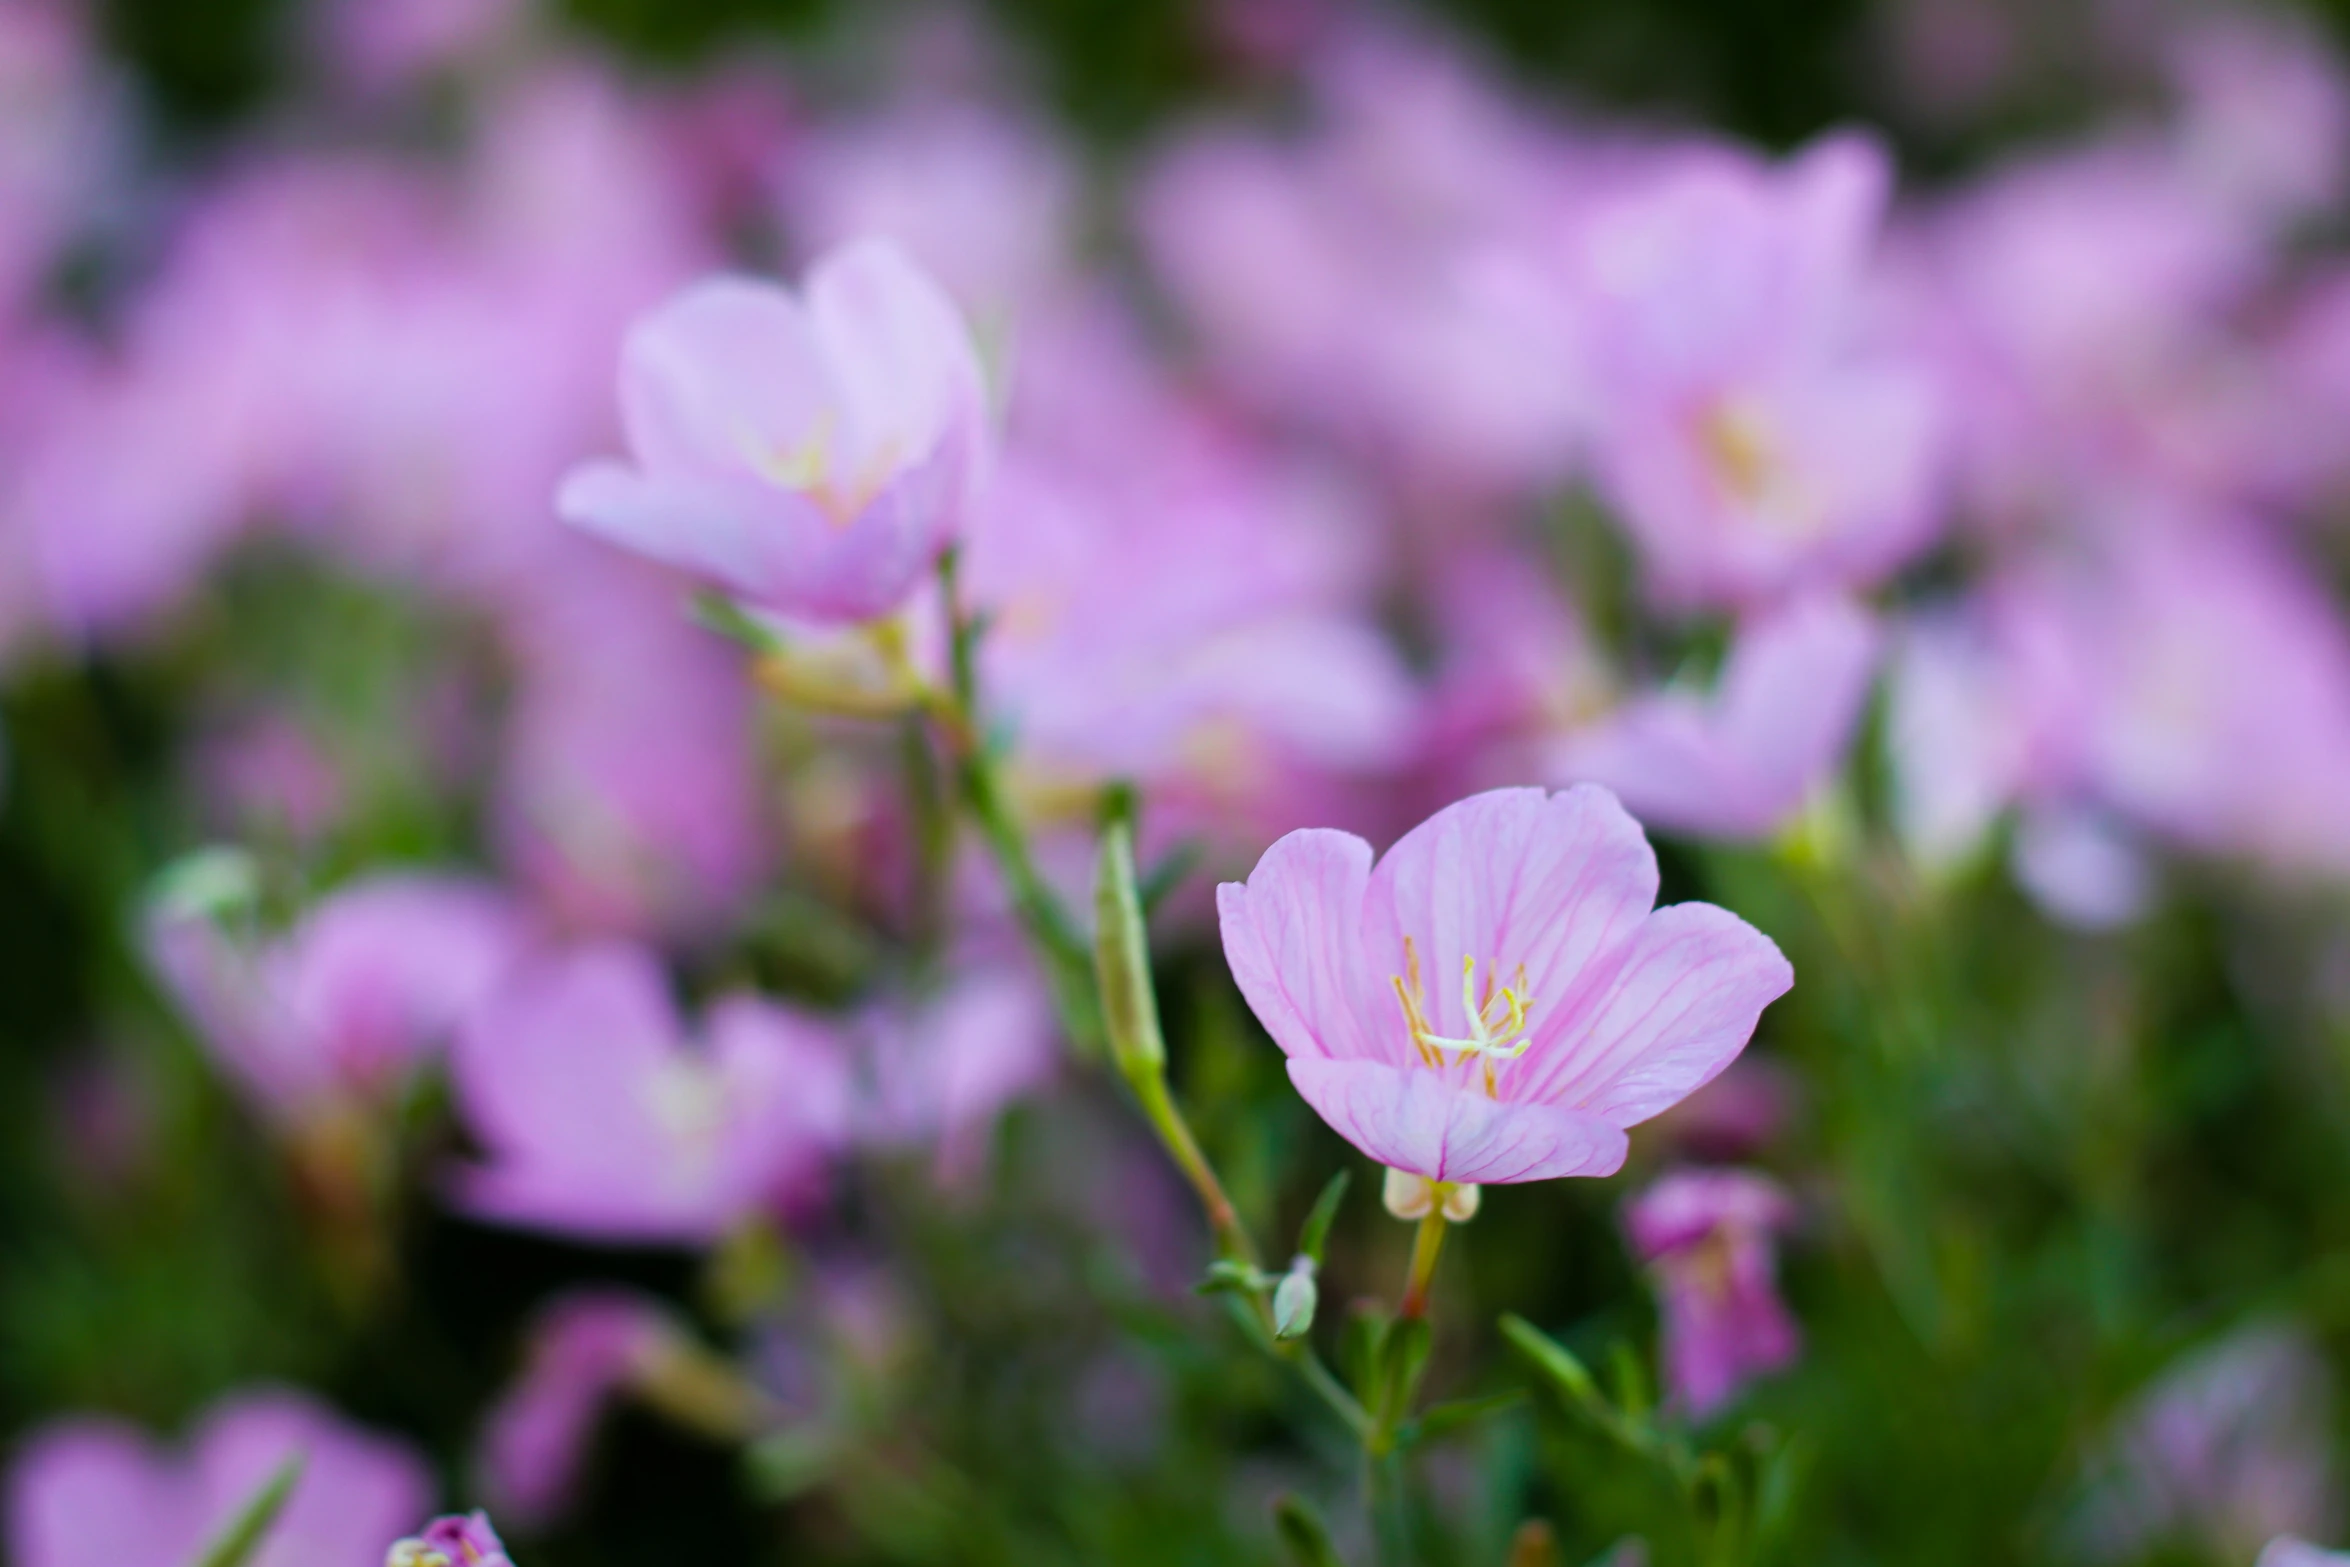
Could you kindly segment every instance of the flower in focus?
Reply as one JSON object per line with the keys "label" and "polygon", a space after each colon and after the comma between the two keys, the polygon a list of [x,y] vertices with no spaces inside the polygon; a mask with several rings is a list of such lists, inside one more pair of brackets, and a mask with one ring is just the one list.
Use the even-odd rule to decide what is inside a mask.
{"label": "flower in focus", "polygon": [[1247,882],[1218,889],[1225,952],[1244,996],[1287,1057],[1290,1080],[1323,1118],[1369,1156],[1389,1167],[1452,1185],[1611,1174],[1626,1157],[1625,1128],[1662,1112],[1717,1075],[1744,1047],[1764,1007],[1792,985],[1792,969],[1770,940],[1725,910],[1696,902],[1654,910],[1658,869],[1644,834],[1606,789],[1586,785],[1552,796],[1539,789],[1495,790],[1451,805],[1408,833],[1376,864],[1362,839],[1326,828],[1293,832],[1269,849]]}
{"label": "flower in focus", "polygon": [[724,998],[708,1009],[700,1044],[688,1038],[657,963],[642,948],[609,944],[583,947],[523,972],[467,1022],[452,1057],[462,1115],[489,1157],[461,1173],[456,1190],[461,1206],[486,1219],[594,1240],[709,1243],[800,1189],[848,1134],[849,1081],[831,1029],[804,1015],[745,994]]}
{"label": "flower in focus", "polygon": [[1762,839],[1789,823],[1836,771],[1866,702],[1882,637],[1869,615],[1838,597],[1791,606],[1747,626],[1734,643],[1714,690],[1704,697],[1675,688],[1635,700],[1594,727],[1556,742],[1547,761],[1552,777],[1605,783],[1644,821],[1669,829],[1725,839]]}
{"label": "flower in focus", "polygon": [[628,548],[709,578],[769,608],[819,621],[865,620],[892,610],[928,570],[965,518],[988,457],[984,378],[969,334],[949,298],[892,244],[867,240],[833,252],[813,268],[802,295],[746,278],[718,278],[693,285],[633,327],[622,355],[621,404],[634,464],[603,461],[575,470],[563,484],[558,505],[567,520]]}
{"label": "flower in focus", "polygon": [[1776,1181],[1744,1170],[1681,1170],[1662,1177],[1634,1200],[1625,1214],[1626,1233],[1657,1279],[1663,1320],[1663,1360],[1671,1394],[1692,1418],[1703,1418],[1728,1403],[1751,1378],[1791,1363],[1801,1345],[1798,1330],[1777,1293],[1773,1241],[1794,1219],[1793,1203]]}
{"label": "flower in focus", "polygon": [[378,1567],[384,1541],[430,1505],[432,1488],[425,1464],[406,1447],[351,1426],[306,1398],[281,1391],[234,1397],[207,1414],[182,1455],[160,1449],[140,1432],[112,1420],[74,1416],[35,1433],[14,1463],[8,1485],[8,1548],[15,1567],[186,1567],[292,1456],[302,1455],[302,1471],[276,1523],[252,1558],[250,1567]]}
{"label": "flower in focus", "polygon": [[215,1059],[254,1103],[279,1124],[294,1130],[391,1096],[489,992],[517,958],[527,937],[521,914],[488,885],[452,876],[391,873],[348,884],[316,905],[286,934],[271,941],[243,942],[207,911],[176,906],[167,897],[151,921],[148,937],[151,958]]}
{"label": "flower in focus", "polygon": [[1600,480],[1640,550],[1655,597],[1672,607],[1757,605],[1796,590],[1872,584],[1929,544],[1940,519],[1940,411],[1923,367],[1868,338],[1869,252],[1889,189],[1887,157],[1873,141],[1832,136],[1775,171],[1718,150],[1699,150],[1621,195],[1589,221],[1581,271],[1594,378],[1601,385],[1595,455]]}
{"label": "flower in focus", "polygon": [[432,1521],[420,1535],[396,1541],[384,1558],[383,1567],[514,1567],[486,1515],[478,1511],[471,1514],[445,1516]]}

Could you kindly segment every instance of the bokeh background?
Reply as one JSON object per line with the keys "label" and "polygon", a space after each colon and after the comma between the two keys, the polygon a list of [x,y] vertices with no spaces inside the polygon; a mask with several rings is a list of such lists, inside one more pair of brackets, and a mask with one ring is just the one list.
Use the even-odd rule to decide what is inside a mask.
{"label": "bokeh background", "polygon": [[[744,1446],[627,1396],[596,1421],[571,1502],[510,1533],[524,1564],[1274,1562],[1270,1497],[1322,1497],[1350,1561],[1372,1560],[1344,1436],[1195,1293],[1206,1234],[1107,1077],[1053,1063],[1042,1023],[1002,1025],[968,1102],[895,1101],[758,1242],[616,1246],[467,1216],[450,1183],[476,1137],[437,1068],[343,1125],[281,1114],[157,954],[153,915],[221,843],[262,927],[391,868],[493,880],[546,941],[635,940],[697,1001],[747,985],[842,1018],[892,997],[935,915],[902,895],[921,837],[899,734],[767,705],[679,583],[561,530],[550,497],[567,465],[612,448],[616,345],[633,314],[721,264],[787,275],[854,231],[895,231],[964,299],[1034,441],[1087,473],[1078,515],[1185,492],[1144,445],[1211,445],[1212,526],[1175,510],[1143,555],[996,568],[1107,606],[1103,629],[1015,670],[1051,782],[1130,777],[1198,860],[1161,914],[1160,976],[1181,1090],[1242,1205],[1279,1251],[1333,1170],[1357,1169],[1325,1282],[1326,1324],[1397,1279],[1409,1233],[1375,1209],[1373,1172],[1299,1103],[1223,971],[1203,891],[1291,825],[1337,821],[1382,840],[1470,786],[1570,780],[1538,745],[1721,659],[1749,605],[1661,600],[1582,432],[1612,386],[1530,326],[1445,317],[1458,254],[1512,245],[1693,145],[1779,158],[1841,129],[1876,137],[1898,181],[1870,279],[1944,410],[1924,533],[1835,585],[1870,596],[1885,642],[1874,691],[1781,801],[1728,821],[1650,812],[1670,898],[1720,901],[1778,939],[1799,975],[1734,1080],[1642,1134],[1624,1178],[1493,1191],[1447,1261],[1435,1382],[1459,1396],[1525,1381],[1492,1324],[1515,1310],[1599,1364],[1652,1365],[1656,1310],[1620,1222],[1626,1194],[1673,1162],[1760,1164],[1801,1204],[1781,1268],[1804,1350],[1705,1431],[1772,1455],[1757,1560],[1809,1563],[2246,1563],[2278,1532],[2342,1545],[2350,1324],[2350,625],[2341,611],[2350,482],[2350,10],[2090,0],[1475,0],[1375,9],[1333,0],[1011,0],[957,7],[789,0],[0,1],[0,1384],[0,1445],[97,1413],[172,1439],[240,1389],[292,1386],[413,1450],[449,1505],[484,1495],[482,1437],[549,1301],[589,1283],[646,1291],[795,1412],[782,1439]],[[1421,1455],[1417,1557],[1499,1567],[1525,1518],[1554,1524],[1563,1560],[1711,1560],[1674,1489],[1544,1395]],[[1106,734],[1116,703],[1061,687],[1174,581],[1251,582],[1348,628],[1332,664],[1251,667],[1290,694],[1225,704],[1174,740]],[[1270,149],[1263,199],[1324,225],[1316,258],[1174,175],[1216,137]],[[1018,972],[985,891],[949,903],[972,972]],[[17,1567],[148,1567],[130,1544],[35,1557],[16,1530]],[[1353,361],[1389,304],[1428,335]],[[1123,323],[1099,341],[1066,324],[1101,293]],[[1770,732],[1811,724],[1802,689],[1764,703]],[[940,1071],[915,1025],[883,1073]],[[1283,338],[1347,287],[1334,331]],[[2092,694],[2051,717],[2034,699],[2076,678]]]}

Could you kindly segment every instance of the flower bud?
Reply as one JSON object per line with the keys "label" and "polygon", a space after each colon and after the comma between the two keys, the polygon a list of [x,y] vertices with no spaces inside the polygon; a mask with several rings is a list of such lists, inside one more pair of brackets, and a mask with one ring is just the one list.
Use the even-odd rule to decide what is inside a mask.
{"label": "flower bud", "polygon": [[1295,1259],[1289,1272],[1283,1276],[1274,1293],[1272,1305],[1276,1338],[1285,1340],[1300,1337],[1311,1329],[1318,1301],[1318,1288],[1315,1281],[1315,1265],[1311,1258],[1300,1255]]}
{"label": "flower bud", "polygon": [[1148,940],[1136,881],[1131,830],[1124,822],[1113,822],[1102,831],[1095,884],[1096,971],[1105,1026],[1118,1069],[1133,1083],[1156,1077],[1164,1071],[1165,1049],[1152,985]]}

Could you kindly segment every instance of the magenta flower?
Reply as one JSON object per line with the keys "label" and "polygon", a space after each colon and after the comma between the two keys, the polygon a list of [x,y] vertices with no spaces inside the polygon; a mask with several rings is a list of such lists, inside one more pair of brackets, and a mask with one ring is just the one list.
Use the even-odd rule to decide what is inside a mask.
{"label": "magenta flower", "polygon": [[544,1310],[531,1327],[523,1372],[487,1417],[480,1460],[485,1492],[509,1521],[536,1528],[560,1516],[571,1502],[594,1425],[608,1401],[645,1370],[677,1331],[667,1313],[654,1302],[626,1291],[597,1290],[566,1296]]}
{"label": "magenta flower", "polygon": [[1725,910],[1698,903],[1653,910],[1658,868],[1640,828],[1605,789],[1585,785],[1554,796],[1537,789],[1494,790],[1451,805],[1409,832],[1377,864],[1361,839],[1325,828],[1295,832],[1272,845],[1247,882],[1218,889],[1225,952],[1245,997],[1287,1056],[1292,1083],[1324,1119],[1375,1161],[1431,1180],[1459,1184],[1612,1174],[1626,1157],[1625,1128],[1660,1113],[1718,1074],[1743,1048],[1763,1008],[1792,985],[1792,970],[1771,941]]}
{"label": "magenta flower", "polygon": [[1043,1085],[1058,1059],[1051,1005],[1032,969],[1023,961],[999,953],[993,968],[954,976],[942,991],[917,1006],[881,1006],[866,1014],[859,1029],[865,1090],[859,1098],[856,1128],[859,1142],[879,1148],[932,1147],[940,1180],[952,1184],[979,1169],[993,1122],[1009,1105]]}
{"label": "magenta flower", "polygon": [[564,482],[558,504],[566,519],[627,548],[700,574],[771,608],[819,621],[853,621],[889,612],[916,585],[963,521],[988,458],[987,408],[982,373],[968,333],[946,294],[894,246],[870,240],[835,251],[812,269],[802,298],[760,281],[723,277],[692,286],[638,322],[623,351],[620,401],[635,465],[601,461],[577,470]]}
{"label": "magenta flower", "polygon": [[486,1219],[603,1242],[710,1242],[804,1185],[848,1134],[849,1078],[830,1029],[806,1016],[743,994],[710,1007],[699,1043],[688,1038],[657,963],[638,947],[612,944],[584,947],[522,974],[470,1020],[453,1052],[454,1077],[463,1117],[488,1153],[487,1162],[463,1171],[456,1188],[461,1206]]}
{"label": "magenta flower", "polygon": [[239,1395],[208,1413],[181,1455],[161,1448],[140,1432],[112,1420],[73,1416],[36,1433],[13,1465],[8,1484],[8,1548],[15,1567],[186,1567],[293,1455],[304,1455],[304,1469],[279,1519],[253,1559],[251,1567],[378,1567],[383,1541],[430,1505],[432,1486],[424,1463],[405,1446],[353,1427],[304,1397],[283,1391]]}
{"label": "magenta flower", "polygon": [[1791,1363],[1799,1350],[1800,1334],[1776,1291],[1774,1241],[1795,1217],[1792,1201],[1774,1180],[1745,1170],[1682,1170],[1665,1175],[1633,1201],[1625,1214],[1626,1233],[1657,1279],[1663,1323],[1662,1359],[1673,1399],[1693,1418],[1703,1418],[1728,1403],[1751,1378]]}
{"label": "magenta flower", "polygon": [[1748,627],[1735,642],[1713,691],[1705,696],[1673,688],[1633,701],[1594,728],[1560,741],[1548,759],[1551,777],[1607,784],[1643,821],[1672,830],[1727,839],[1761,839],[1784,827],[1837,771],[1866,701],[1882,638],[1873,619],[1843,599],[1825,599],[1783,609]]}
{"label": "magenta flower", "polygon": [[487,885],[447,875],[389,874],[346,885],[311,909],[294,928],[275,940],[245,943],[204,912],[162,908],[150,924],[149,945],[153,961],[216,1060],[251,1100],[275,1122],[290,1128],[395,1095],[418,1065],[441,1046],[515,961],[527,937],[521,915]]}
{"label": "magenta flower", "polygon": [[486,1514],[477,1511],[471,1514],[445,1516],[432,1521],[420,1535],[396,1541],[384,1558],[383,1567],[514,1567]]}

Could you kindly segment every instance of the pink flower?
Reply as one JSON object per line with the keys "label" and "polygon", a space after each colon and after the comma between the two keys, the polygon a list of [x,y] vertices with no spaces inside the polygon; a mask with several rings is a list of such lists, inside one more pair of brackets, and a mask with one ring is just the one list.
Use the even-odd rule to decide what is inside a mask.
{"label": "pink flower", "polygon": [[509,1521],[537,1528],[561,1515],[571,1501],[594,1424],[608,1400],[640,1374],[677,1331],[666,1311],[648,1299],[623,1291],[601,1290],[568,1295],[542,1311],[531,1327],[524,1371],[487,1417],[481,1460],[485,1492]]}
{"label": "pink flower", "polygon": [[395,1542],[384,1559],[383,1567],[514,1567],[486,1515],[478,1511],[469,1515],[447,1516],[434,1520],[420,1535]]}
{"label": "pink flower", "polygon": [[2091,1459],[2087,1488],[2066,1525],[2077,1558],[2100,1562],[2137,1562],[2161,1545],[2198,1547],[2215,1560],[2240,1560],[2279,1534],[2321,1538],[2332,1534],[2343,1518],[2331,1449],[2333,1397],[2326,1359],[2297,1326],[2273,1322],[2253,1324],[2183,1358],[2123,1412],[2111,1437]]}
{"label": "pink flower", "polygon": [[1743,1048],[1763,1008],[1792,985],[1791,968],[1768,939],[1723,909],[1697,903],[1652,910],[1659,876],[1641,830],[1606,790],[1586,785],[1551,797],[1538,789],[1493,790],[1448,807],[1406,835],[1376,864],[1362,839],[1322,828],[1291,833],[1268,850],[1247,883],[1218,889],[1226,955],[1245,997],[1287,1056],[1292,1083],[1324,1119],[1377,1162],[1436,1181],[1478,1184],[1613,1173],[1626,1157],[1625,1128],[1660,1113],[1718,1074]]}
{"label": "pink flower", "polygon": [[149,928],[150,955],[210,1052],[243,1091],[271,1118],[290,1127],[356,1104],[376,1104],[399,1091],[419,1064],[446,1042],[464,1016],[483,1000],[517,958],[526,938],[522,920],[506,901],[486,885],[455,877],[390,873],[347,885],[316,905],[282,938],[242,942],[206,913],[163,907]]}
{"label": "pink flower", "polygon": [[953,304],[893,245],[871,240],[835,251],[812,269],[803,298],[759,281],[721,277],[692,286],[638,322],[622,353],[621,404],[635,465],[601,461],[573,471],[558,502],[566,519],[630,549],[701,574],[775,609],[817,620],[850,621],[885,614],[915,586],[963,522],[982,475],[988,444],[985,388],[975,351]]}
{"label": "pink flower", "polygon": [[183,1456],[160,1448],[141,1433],[114,1420],[73,1416],[36,1433],[13,1465],[8,1484],[8,1554],[17,1567],[186,1567],[291,1457],[304,1456],[303,1471],[275,1527],[252,1559],[252,1567],[378,1567],[383,1541],[430,1505],[432,1487],[426,1467],[407,1447],[351,1426],[303,1396],[287,1392],[254,1392],[215,1406],[194,1433]]}
{"label": "pink flower", "polygon": [[1625,1215],[1627,1234],[1657,1278],[1663,1322],[1663,1361],[1672,1397],[1694,1418],[1704,1418],[1728,1402],[1753,1377],[1791,1363],[1799,1349],[1799,1332],[1779,1297],[1775,1277],[1774,1239],[1795,1218],[1792,1202],[1777,1183],[1757,1173],[1740,1170],[1682,1170],[1665,1175],[1633,1201]]}
{"label": "pink flower", "polygon": [[1728,152],[1699,151],[1630,190],[1589,220],[1581,270],[1597,400],[1599,478],[1640,550],[1655,597],[1672,607],[1750,605],[1799,589],[1872,584],[1929,544],[1940,519],[1938,407],[1922,368],[1870,336],[1868,259],[1891,177],[1882,149],[1869,141],[1839,136],[1819,142],[1781,170],[1755,166]]}
{"label": "pink flower", "polygon": [[1674,688],[1633,701],[1591,730],[1558,741],[1549,760],[1551,777],[1607,784],[1646,822],[1676,831],[1732,839],[1764,838],[1787,824],[1839,767],[1869,693],[1881,636],[1870,616],[1840,598],[1785,608],[1748,627],[1734,644],[1713,691],[1705,696]]}
{"label": "pink flower", "polygon": [[2350,1554],[2326,1550],[2289,1535],[2281,1535],[2267,1542],[2254,1567],[2350,1567]]}
{"label": "pink flower", "polygon": [[525,972],[471,1019],[453,1052],[455,1083],[464,1118],[488,1153],[486,1163],[463,1171],[455,1189],[461,1206],[486,1219],[606,1242],[707,1243],[767,1208],[813,1176],[847,1133],[849,1083],[829,1027],[746,994],[724,998],[709,1009],[700,1043],[688,1039],[656,962],[640,948],[610,944],[584,947]]}
{"label": "pink flower", "polygon": [[1038,1088],[1049,1077],[1058,1058],[1050,1005],[1035,974],[1023,963],[999,958],[996,968],[959,975],[925,1005],[883,1007],[867,1014],[861,1030],[867,1090],[859,1105],[858,1140],[879,1147],[935,1146],[940,1177],[950,1181],[977,1168],[987,1131],[1008,1105]]}

